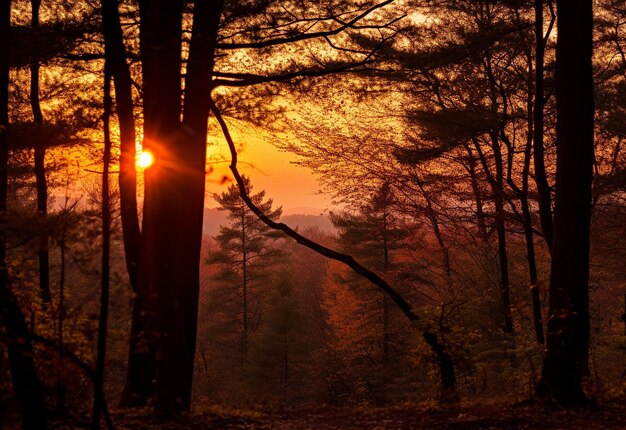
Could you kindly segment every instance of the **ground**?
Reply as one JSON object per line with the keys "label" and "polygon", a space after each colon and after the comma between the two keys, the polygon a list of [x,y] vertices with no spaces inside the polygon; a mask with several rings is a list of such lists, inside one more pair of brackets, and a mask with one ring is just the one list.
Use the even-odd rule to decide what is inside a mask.
{"label": "ground", "polygon": [[[626,398],[570,411],[538,404],[477,406],[464,406],[456,408],[408,407],[364,408],[344,408],[322,407],[276,412],[227,411],[198,413],[170,423],[162,423],[150,418],[147,411],[113,411],[113,418],[116,429],[142,430],[155,429],[230,429],[234,430],[245,429],[258,430],[262,429],[283,430],[386,429],[402,429],[455,430],[504,429],[508,430],[525,429],[533,430],[552,429],[575,430],[626,429]],[[57,421],[52,428],[61,429],[80,428],[77,424]]]}

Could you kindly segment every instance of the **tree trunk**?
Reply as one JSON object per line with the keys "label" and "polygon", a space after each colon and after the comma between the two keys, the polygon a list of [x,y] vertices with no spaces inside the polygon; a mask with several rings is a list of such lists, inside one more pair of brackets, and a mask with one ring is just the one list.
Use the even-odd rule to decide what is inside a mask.
{"label": "tree trunk", "polygon": [[242,329],[241,352],[241,367],[245,366],[247,362],[248,343],[249,333],[248,293],[248,280],[247,263],[248,259],[247,252],[247,242],[245,209],[245,205],[241,201],[241,215],[240,219],[242,228],[241,232],[242,258]]}
{"label": "tree trunk", "polygon": [[552,255],[547,352],[543,366],[542,380],[539,386],[539,394],[549,395],[561,404],[568,406],[584,403],[586,399],[582,386],[582,377],[588,370],[589,326],[589,233],[590,229],[592,170],[594,155],[594,113],[592,59],[592,0],[557,0],[558,22],[558,34],[556,60],[557,141],[557,169],[553,250]]}
{"label": "tree trunk", "polygon": [[[137,341],[145,368],[128,370],[151,373],[154,368],[155,376],[151,381],[150,393],[160,391],[174,392],[170,387],[165,387],[167,376],[163,373],[164,361],[173,359],[165,356],[164,339],[169,336],[176,338],[183,335],[180,330],[173,334],[166,319],[177,317],[161,307],[161,303],[168,301],[173,294],[184,294],[184,279],[179,277],[177,263],[169,257],[179,252],[186,256],[188,252],[174,248],[175,237],[179,234],[176,230],[183,227],[187,222],[176,218],[176,193],[181,194],[175,179],[178,163],[173,154],[180,125],[180,110],[181,84],[180,80],[182,17],[182,1],[142,0],[140,4],[140,47],[142,63],[143,83],[144,138],[143,148],[152,151],[155,157],[155,164],[144,172],[145,189],[137,295],[135,305],[140,316],[142,330]],[[172,367],[175,378],[179,375],[181,363],[179,359]],[[174,395],[169,406],[175,411],[181,400],[176,401]],[[175,296],[169,306],[176,307],[181,299]],[[166,399],[160,399],[157,393],[157,402],[165,403]],[[170,289],[170,294],[161,292]],[[139,354],[138,350],[130,353]]]}
{"label": "tree trunk", "polygon": [[10,44],[10,32],[11,0],[1,0],[0,5],[0,70],[0,226],[0,293],[0,323],[4,328],[5,341],[7,345],[9,364],[14,388],[18,402],[21,408],[23,420],[23,428],[29,430],[47,429],[47,423],[42,384],[39,379],[34,365],[32,345],[29,331],[24,317],[16,298],[11,289],[6,257],[6,242],[4,226],[7,210],[8,168],[9,142],[8,137],[8,102],[9,68],[8,48]]}
{"label": "tree trunk", "polygon": [[438,341],[437,335],[429,332],[424,332],[423,337],[435,353],[437,359],[439,364],[442,389],[442,395],[441,397],[443,402],[448,402],[455,399],[456,376],[452,360],[444,345]]}
{"label": "tree trunk", "polygon": [[474,144],[478,153],[481,162],[494,196],[495,216],[495,228],[497,233],[498,247],[499,282],[504,321],[504,333],[513,333],[512,306],[510,296],[510,284],[508,264],[508,256],[506,244],[506,234],[504,212],[504,174],[502,154],[498,135],[494,132],[490,132],[489,137],[491,141],[491,147],[493,151],[496,171],[495,176],[491,173],[488,163],[477,139],[474,139]]}
{"label": "tree trunk", "polygon": [[[34,171],[36,179],[37,201],[38,218],[40,231],[38,241],[39,281],[41,296],[44,303],[50,303],[51,299],[49,273],[49,245],[47,229],[47,210],[48,198],[47,183],[45,171],[45,164],[46,144],[42,139],[39,131],[43,126],[44,121],[39,98],[39,72],[40,68],[38,50],[38,40],[33,47],[33,53],[30,66],[30,101],[36,133],[34,144]],[[38,37],[39,23],[39,13],[41,0],[31,0],[31,26],[34,36]]]}
{"label": "tree trunk", "polygon": [[[114,80],[115,101],[120,131],[120,171],[119,175],[120,207],[126,267],[130,283],[136,298],[140,248],[140,236],[137,201],[135,158],[135,126],[132,95],[132,82],[126,58],[117,0],[102,0],[103,33],[105,42],[105,57]],[[152,384],[154,377],[154,365],[149,363],[150,359],[140,347],[140,334],[143,330],[142,325],[141,308],[133,301],[127,377],[120,404],[127,406],[143,406],[153,393]]]}
{"label": "tree trunk", "polygon": [[[57,325],[58,338],[58,342],[60,349],[64,349],[64,330],[65,308],[65,289],[66,255],[66,243],[67,213],[65,210],[63,214],[61,235],[59,243],[60,253],[59,295],[59,300],[57,309],[58,327]],[[67,414],[66,401],[67,388],[62,376],[57,375],[56,388],[56,398],[55,413],[62,416]]]}
{"label": "tree trunk", "polygon": [[112,103],[110,92],[111,77],[108,64],[105,59],[104,100],[103,126],[104,138],[103,171],[102,184],[102,212],[101,217],[102,225],[101,266],[101,286],[96,365],[94,375],[94,392],[92,422],[92,430],[98,430],[100,426],[102,405],[104,404],[104,383],[106,352],[106,341],[109,306],[110,250],[110,233],[111,224],[109,178],[109,171],[111,155],[110,122]]}
{"label": "tree trunk", "polygon": [[541,345],[545,344],[545,337],[543,325],[540,290],[538,280],[532,218],[528,197],[529,191],[529,185],[530,167],[532,155],[532,148],[535,141],[534,136],[534,107],[533,103],[536,98],[533,93],[533,82],[532,53],[530,47],[527,56],[529,71],[527,82],[527,101],[526,105],[527,115],[527,122],[528,128],[524,153],[524,159],[522,175],[522,189],[514,187],[519,197],[521,203],[524,231],[527,253],[527,261],[531,293],[533,320],[535,331],[535,336],[537,343]]}
{"label": "tree trunk", "polygon": [[127,62],[118,8],[118,0],[102,0],[103,32],[105,40],[105,54],[114,83],[116,110],[119,122],[120,134],[120,170],[119,179],[122,229],[127,271],[132,288],[136,291],[139,260],[140,233],[137,207],[135,158],[136,154],[136,138],[132,94],[132,82]]}
{"label": "tree trunk", "polygon": [[544,63],[544,51],[543,8],[544,0],[535,0],[535,34],[536,42],[535,55],[536,59],[535,72],[535,84],[534,123],[533,127],[534,133],[534,162],[535,178],[539,199],[539,207],[540,219],[543,235],[549,250],[552,252],[553,240],[553,225],[550,188],[548,182],[545,168],[544,147]]}
{"label": "tree trunk", "polygon": [[145,171],[145,191],[138,290],[138,303],[145,317],[145,342],[156,354],[156,407],[162,415],[175,415],[190,406],[196,340],[200,253],[204,199],[206,144],[211,78],[218,27],[222,6],[222,2],[197,1],[194,5],[193,24],[187,68],[183,120],[181,125],[181,74],[182,1],[142,0],[140,4],[141,25],[140,31],[144,97],[144,147],[155,155],[155,164]]}
{"label": "tree trunk", "polygon": [[624,295],[624,312],[621,317],[624,324],[624,336],[626,336],[626,292]]}

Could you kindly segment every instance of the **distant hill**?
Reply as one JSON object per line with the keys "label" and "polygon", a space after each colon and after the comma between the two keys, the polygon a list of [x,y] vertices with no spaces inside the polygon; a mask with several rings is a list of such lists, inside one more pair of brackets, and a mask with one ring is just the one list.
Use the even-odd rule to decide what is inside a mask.
{"label": "distant hill", "polygon": [[219,225],[228,225],[227,212],[225,211],[220,211],[216,208],[205,208],[204,213],[203,229],[203,233],[209,235],[214,236],[219,233]]}
{"label": "distant hill", "polygon": [[330,220],[326,215],[312,215],[295,214],[291,215],[287,215],[281,218],[281,221],[293,228],[297,227],[301,231],[314,227],[318,227],[322,231],[330,233],[335,233],[336,229]]}
{"label": "distant hill", "polygon": [[[334,233],[335,229],[329,218],[325,215],[321,214],[322,210],[316,210],[313,208],[306,208],[309,214],[294,213],[281,217],[281,221],[293,228],[297,228],[302,231],[309,228],[318,227],[322,231],[330,233]],[[220,211],[216,208],[205,208],[204,217],[203,233],[207,235],[214,236],[219,233],[219,225],[228,225],[227,213],[224,211]],[[319,214],[319,215],[310,214],[311,212]]]}

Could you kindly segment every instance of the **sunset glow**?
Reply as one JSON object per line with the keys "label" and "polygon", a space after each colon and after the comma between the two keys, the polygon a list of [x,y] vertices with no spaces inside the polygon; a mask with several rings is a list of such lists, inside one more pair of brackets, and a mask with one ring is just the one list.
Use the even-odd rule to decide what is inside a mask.
{"label": "sunset glow", "polygon": [[150,151],[146,150],[142,150],[142,151],[138,153],[136,160],[136,165],[138,169],[143,170],[144,170],[148,168],[154,164],[155,158],[153,154]]}

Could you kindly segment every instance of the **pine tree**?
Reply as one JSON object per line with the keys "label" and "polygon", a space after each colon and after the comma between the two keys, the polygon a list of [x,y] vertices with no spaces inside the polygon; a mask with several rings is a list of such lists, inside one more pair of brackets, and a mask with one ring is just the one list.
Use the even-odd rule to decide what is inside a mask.
{"label": "pine tree", "polygon": [[[233,183],[226,192],[213,196],[222,211],[227,211],[230,225],[220,227],[220,232],[215,238],[219,249],[208,257],[207,263],[220,265],[220,269],[216,277],[223,287],[214,292],[213,304],[222,307],[231,304],[233,308],[230,316],[237,315],[235,319],[239,321],[239,327],[235,329],[239,338],[240,365],[245,366],[247,358],[250,336],[259,327],[261,307],[260,303],[263,293],[260,287],[267,279],[267,269],[282,253],[272,246],[272,241],[282,237],[282,233],[271,230],[252,213],[240,197],[237,185]],[[265,199],[265,190],[251,196],[254,203],[259,207],[273,220],[279,219],[283,208],[272,209],[273,199]],[[253,188],[248,178],[244,178],[248,194]]]}

